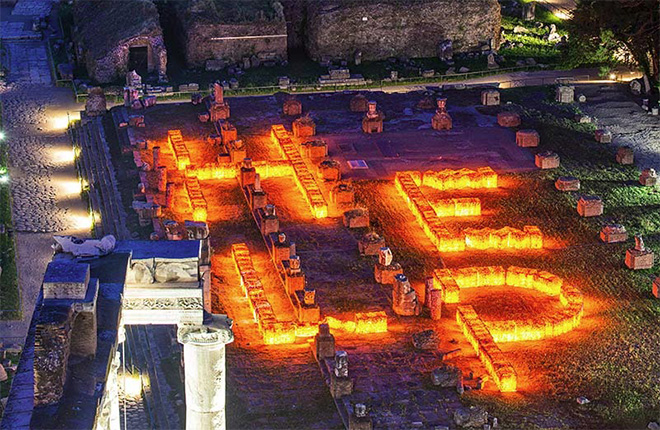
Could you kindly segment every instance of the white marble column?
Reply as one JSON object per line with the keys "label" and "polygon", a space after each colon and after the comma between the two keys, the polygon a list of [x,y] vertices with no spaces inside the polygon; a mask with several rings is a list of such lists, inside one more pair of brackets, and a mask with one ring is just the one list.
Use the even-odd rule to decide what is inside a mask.
{"label": "white marble column", "polygon": [[233,341],[233,334],[231,330],[231,320],[224,320],[216,319],[213,324],[201,326],[195,325],[181,325],[178,330],[178,341],[184,345],[183,351],[185,374],[186,430],[192,430],[204,429],[209,430],[222,430],[226,429],[225,410],[225,345]]}

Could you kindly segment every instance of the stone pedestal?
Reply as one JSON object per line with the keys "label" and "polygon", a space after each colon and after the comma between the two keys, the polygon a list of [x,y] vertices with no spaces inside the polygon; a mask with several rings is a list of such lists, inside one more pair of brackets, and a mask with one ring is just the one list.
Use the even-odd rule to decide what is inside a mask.
{"label": "stone pedestal", "polygon": [[302,114],[302,106],[301,102],[297,99],[293,98],[288,98],[290,99],[285,100],[283,104],[283,114],[287,116],[297,116]]}
{"label": "stone pedestal", "polygon": [[393,263],[389,265],[384,265],[376,262],[374,269],[374,276],[377,283],[384,284],[394,284],[396,275],[403,274],[403,270],[399,263]]}
{"label": "stone pedestal", "polygon": [[541,169],[549,169],[558,168],[560,164],[560,157],[556,153],[549,151],[544,151],[546,152],[539,153],[535,155],[535,165]]}
{"label": "stone pedestal", "polygon": [[100,87],[94,87],[89,90],[87,99],[85,107],[85,112],[87,116],[98,116],[103,115],[107,112],[107,107],[106,98],[103,89]]}
{"label": "stone pedestal", "polygon": [[438,289],[432,289],[428,291],[428,296],[426,299],[431,316],[431,319],[435,320],[439,320],[441,318],[442,298],[442,290]]}
{"label": "stone pedestal", "polygon": [[295,137],[309,137],[315,135],[315,124],[313,120],[309,117],[302,117],[297,119],[293,122],[292,127],[293,133]]}
{"label": "stone pedestal", "polygon": [[211,326],[180,326],[178,332],[178,341],[184,345],[183,349],[185,378],[186,430],[208,429],[221,430],[226,429],[225,410],[225,345],[233,341],[233,334],[229,325],[217,318]]}
{"label": "stone pedestal", "polygon": [[375,101],[368,102],[368,107],[367,112],[364,117],[362,121],[362,128],[363,132],[368,134],[377,133],[382,133],[383,129],[383,120],[384,118],[383,113],[377,110],[377,105]]}
{"label": "stone pedestal", "polygon": [[603,212],[603,204],[602,199],[598,196],[581,196],[577,203],[577,211],[581,217],[585,217],[600,216]]}
{"label": "stone pedestal", "polygon": [[339,181],[341,178],[341,172],[340,163],[335,160],[325,160],[319,164],[318,169],[318,173],[319,177],[326,181]]}
{"label": "stone pedestal", "polygon": [[452,130],[452,119],[450,115],[446,112],[436,112],[432,118],[431,122],[433,130]]}
{"label": "stone pedestal", "polygon": [[497,120],[499,125],[503,127],[516,127],[520,126],[521,122],[520,116],[513,112],[500,112],[497,116]]}
{"label": "stone pedestal", "polygon": [[230,142],[238,139],[237,130],[235,126],[231,124],[227,121],[222,121],[220,128],[222,143],[228,144]]}
{"label": "stone pedestal", "polygon": [[594,136],[596,141],[600,143],[611,143],[612,141],[612,135],[610,131],[602,129],[596,129],[595,132]]}
{"label": "stone pedestal", "polygon": [[241,186],[245,187],[249,185],[255,185],[256,169],[251,166],[251,160],[249,164],[244,161],[244,166],[241,167],[240,171],[240,175],[239,177]]}
{"label": "stone pedestal", "polygon": [[319,333],[315,334],[313,351],[316,359],[320,361],[327,358],[329,359],[335,357],[335,338],[330,332],[328,324],[319,324]]}
{"label": "stone pedestal", "polygon": [[625,165],[630,165],[634,164],[634,154],[633,149],[627,146],[623,146],[618,148],[615,158],[618,164]]}
{"label": "stone pedestal", "polygon": [[361,94],[357,94],[351,98],[350,103],[350,112],[367,112],[368,108],[368,101],[365,96]]}
{"label": "stone pedestal", "polygon": [[481,92],[481,104],[485,106],[496,106],[500,105],[501,100],[499,91],[495,90],[485,90]]}
{"label": "stone pedestal", "polygon": [[660,298],[660,277],[656,277],[653,282],[652,285],[652,293],[655,298]]}
{"label": "stone pedestal", "polygon": [[600,238],[603,242],[608,243],[612,243],[625,242],[628,238],[628,233],[625,228],[625,227],[619,224],[611,224],[603,227],[600,232]]}
{"label": "stone pedestal", "polygon": [[559,86],[556,90],[556,101],[560,103],[573,103],[575,98],[575,88],[571,86]]}
{"label": "stone pedestal", "polygon": [[570,176],[560,176],[555,182],[555,188],[560,191],[567,192],[574,191],[578,191],[580,188],[580,182],[577,178]]}
{"label": "stone pedestal", "polygon": [[516,132],[516,142],[519,147],[538,147],[540,138],[538,132],[534,130],[524,129],[526,130],[520,130]]}
{"label": "stone pedestal", "polygon": [[333,398],[338,399],[344,396],[352,394],[353,386],[353,381],[348,377],[339,377],[332,373],[331,372],[330,385],[330,391]]}
{"label": "stone pedestal", "polygon": [[343,222],[345,227],[352,228],[364,228],[369,227],[370,222],[369,213],[367,209],[358,208],[350,211],[344,212],[343,217]]}
{"label": "stone pedestal", "polygon": [[654,263],[654,253],[647,249],[642,250],[638,250],[633,248],[626,251],[625,264],[629,269],[636,270],[649,269],[653,267]]}
{"label": "stone pedestal", "polygon": [[305,275],[302,271],[298,272],[292,272],[287,270],[285,273],[285,288],[288,295],[292,294],[296,291],[304,290],[306,283],[306,279]]}
{"label": "stone pedestal", "polygon": [[327,143],[320,139],[308,141],[301,145],[301,149],[302,155],[308,158],[313,160],[322,159],[328,156]]}
{"label": "stone pedestal", "polygon": [[396,314],[402,316],[418,316],[421,312],[421,304],[418,299],[417,294],[410,284],[406,276],[402,274],[397,274],[394,278],[394,282],[392,291],[393,303],[392,307]]}
{"label": "stone pedestal", "polygon": [[363,417],[358,417],[353,414],[349,415],[349,423],[348,430],[372,430],[373,426],[371,418],[367,416]]}
{"label": "stone pedestal", "polygon": [[646,169],[644,169],[640,175],[639,180],[640,184],[644,186],[656,186],[657,184],[658,178],[656,173],[654,169],[650,168]]}
{"label": "stone pedestal", "polygon": [[367,233],[362,237],[358,243],[359,253],[364,256],[378,255],[380,249],[386,246],[385,239],[381,237],[375,233]]}
{"label": "stone pedestal", "polygon": [[261,209],[265,207],[267,203],[267,194],[262,190],[255,190],[252,188],[250,188],[249,193],[251,208],[254,210]]}

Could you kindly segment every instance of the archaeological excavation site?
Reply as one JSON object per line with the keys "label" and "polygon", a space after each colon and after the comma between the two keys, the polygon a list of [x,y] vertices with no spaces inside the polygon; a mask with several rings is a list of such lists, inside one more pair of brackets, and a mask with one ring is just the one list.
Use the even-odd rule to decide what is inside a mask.
{"label": "archaeological excavation site", "polygon": [[189,430],[259,429],[436,430],[481,429],[660,429],[659,351],[660,279],[655,267],[660,238],[658,55],[658,0],[297,0],[160,0],[94,1],[0,0],[0,97],[0,429]]}

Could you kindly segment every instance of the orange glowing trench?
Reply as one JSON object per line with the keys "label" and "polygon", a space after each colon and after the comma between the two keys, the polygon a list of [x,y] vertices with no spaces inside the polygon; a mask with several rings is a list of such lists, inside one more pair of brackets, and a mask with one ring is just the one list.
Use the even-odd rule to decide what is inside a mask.
{"label": "orange glowing trench", "polygon": [[328,216],[328,209],[327,204],[316,181],[304,162],[302,157],[291,139],[289,134],[282,125],[272,125],[271,136],[273,143],[277,144],[282,154],[290,161],[293,168],[295,182],[305,198],[312,212],[316,218],[324,218]]}
{"label": "orange glowing trench", "polygon": [[[294,343],[297,337],[312,337],[318,333],[318,326],[307,323],[296,323],[289,321],[279,321],[276,317],[272,306],[266,297],[264,289],[253,264],[249,249],[245,243],[237,243],[232,245],[232,256],[241,281],[241,285],[252,310],[254,320],[257,324],[265,344],[285,344]],[[387,331],[387,318],[384,311],[356,313],[353,321],[344,321],[331,317],[325,319],[332,329],[359,334],[382,333]]]}
{"label": "orange glowing trench", "polygon": [[[190,159],[190,155],[186,146],[184,143],[181,132],[180,130],[168,130],[168,141],[172,148],[176,161],[178,170],[185,170],[187,166],[191,163]],[[155,168],[159,166],[154,166]]]}
{"label": "orange glowing trench", "polygon": [[395,185],[400,194],[405,198],[411,211],[426,234],[440,252],[452,252],[463,251],[467,248],[480,249],[540,249],[543,245],[543,237],[539,228],[535,226],[526,226],[521,230],[510,227],[506,227],[499,229],[486,228],[482,229],[467,229],[458,234],[452,234],[442,222],[440,217],[449,216],[472,216],[481,214],[481,204],[479,198],[461,198],[442,200],[434,204],[430,203],[417,185],[430,178],[441,183],[444,189],[456,189],[460,185],[464,188],[474,188],[481,186],[488,188],[497,187],[497,175],[489,168],[482,168],[476,172],[466,169],[455,171],[448,170],[440,172],[442,180],[431,174],[435,172],[426,172],[423,176],[417,172],[397,172],[395,176]]}
{"label": "orange glowing trench", "polygon": [[438,269],[434,271],[434,288],[442,291],[442,298],[444,303],[460,303],[460,289],[487,286],[506,286],[532,289],[557,298],[563,307],[560,312],[533,320],[519,321],[506,320],[484,322],[470,305],[459,305],[456,315],[457,322],[501,391],[515,391],[517,383],[515,372],[497,345],[498,342],[511,342],[529,340],[537,340],[562,335],[578,326],[583,314],[583,296],[576,288],[564,283],[562,279],[546,271],[512,266],[505,269],[500,266],[487,266],[456,269]]}

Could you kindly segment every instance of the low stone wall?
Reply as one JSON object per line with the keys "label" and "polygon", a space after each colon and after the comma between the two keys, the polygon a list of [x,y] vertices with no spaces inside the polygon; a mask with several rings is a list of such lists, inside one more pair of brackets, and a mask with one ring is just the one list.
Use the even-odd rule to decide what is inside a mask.
{"label": "low stone wall", "polygon": [[319,61],[322,57],[351,60],[357,50],[361,51],[363,60],[378,60],[390,57],[432,57],[437,55],[438,44],[445,39],[452,40],[455,53],[478,49],[492,38],[495,47],[499,46],[499,35],[501,18],[498,0],[416,0],[404,2],[397,0],[367,1],[337,0],[308,1],[305,31],[306,48],[311,58]]}
{"label": "low stone wall", "polygon": [[[189,67],[204,67],[206,60],[215,59],[238,63],[244,58],[256,57],[260,61],[266,61],[270,60],[281,61],[287,59],[287,30],[285,21],[276,21],[226,24],[191,21],[185,31],[185,41],[186,61]],[[235,37],[241,37],[238,39],[230,39]],[[258,36],[253,39],[249,36]]]}

